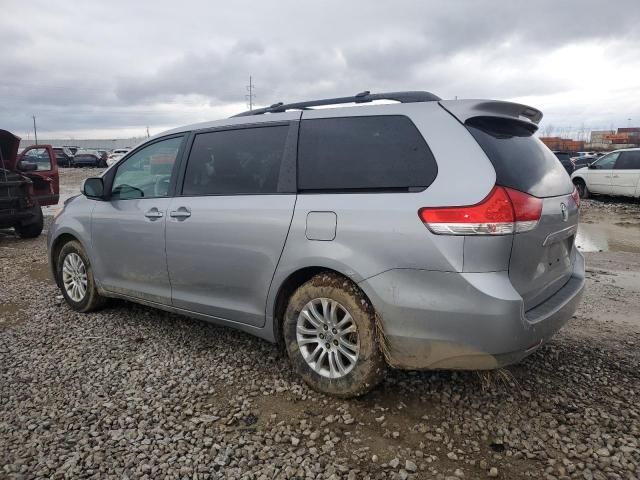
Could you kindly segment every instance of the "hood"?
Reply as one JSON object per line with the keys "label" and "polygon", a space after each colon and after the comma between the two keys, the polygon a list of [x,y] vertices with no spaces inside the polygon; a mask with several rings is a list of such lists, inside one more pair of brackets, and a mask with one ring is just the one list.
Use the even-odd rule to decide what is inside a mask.
{"label": "hood", "polygon": [[17,155],[21,138],[8,131],[0,129],[0,168],[3,168],[7,170],[16,171]]}

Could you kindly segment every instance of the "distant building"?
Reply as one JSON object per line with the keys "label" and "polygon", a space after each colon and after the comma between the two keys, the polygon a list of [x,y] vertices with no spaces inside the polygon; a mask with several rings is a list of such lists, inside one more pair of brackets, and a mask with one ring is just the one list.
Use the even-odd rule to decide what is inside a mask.
{"label": "distant building", "polygon": [[628,127],[626,128],[618,128],[617,131],[612,130],[592,131],[591,134],[590,142],[586,144],[586,148],[590,150],[614,150],[624,148],[631,148],[640,146],[640,127]]}
{"label": "distant building", "polygon": [[595,130],[590,132],[590,139],[588,142],[558,137],[540,137],[540,140],[544,143],[552,150],[556,150],[573,152],[582,151],[610,151],[618,149],[627,148],[640,147],[640,127],[629,127],[625,128],[619,128],[616,130]]}
{"label": "distant building", "polygon": [[553,150],[575,152],[579,151],[583,151],[585,147],[585,142],[581,140],[576,140],[559,137],[540,137],[540,139],[549,149]]}
{"label": "distant building", "polygon": [[[54,139],[38,138],[38,144],[50,144],[54,146],[75,146],[81,149],[98,149],[111,150],[117,148],[130,148],[147,139],[143,137],[133,137],[135,138],[121,139],[86,139],[82,140],[72,139]],[[25,139],[23,138],[20,143],[20,148],[24,148],[35,143],[33,139]]]}

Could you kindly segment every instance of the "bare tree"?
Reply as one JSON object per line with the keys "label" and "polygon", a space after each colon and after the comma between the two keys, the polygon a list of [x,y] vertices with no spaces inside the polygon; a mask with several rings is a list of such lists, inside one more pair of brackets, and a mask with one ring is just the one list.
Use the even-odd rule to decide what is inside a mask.
{"label": "bare tree", "polygon": [[550,124],[545,124],[545,125],[541,130],[542,136],[544,137],[548,137],[552,136],[555,130],[555,128],[553,124],[549,123]]}

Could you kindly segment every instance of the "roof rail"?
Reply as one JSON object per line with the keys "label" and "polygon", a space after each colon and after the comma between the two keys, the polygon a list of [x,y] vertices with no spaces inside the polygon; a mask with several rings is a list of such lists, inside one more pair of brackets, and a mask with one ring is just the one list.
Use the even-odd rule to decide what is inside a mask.
{"label": "roof rail", "polygon": [[267,113],[277,113],[284,112],[288,110],[305,110],[311,107],[355,103],[368,103],[377,100],[390,100],[402,103],[413,103],[420,102],[437,101],[442,100],[437,96],[427,91],[406,91],[382,93],[376,93],[372,94],[368,91],[364,91],[353,96],[313,100],[309,101],[285,104],[281,102],[273,104],[268,107],[247,111],[237,114],[232,117],[259,115]]}

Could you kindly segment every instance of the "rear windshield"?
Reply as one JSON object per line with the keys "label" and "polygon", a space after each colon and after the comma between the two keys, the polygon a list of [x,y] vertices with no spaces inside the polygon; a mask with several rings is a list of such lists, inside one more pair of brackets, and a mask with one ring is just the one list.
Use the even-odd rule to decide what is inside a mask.
{"label": "rear windshield", "polygon": [[493,164],[497,175],[496,184],[501,185],[525,192],[537,197],[548,197],[568,194],[572,192],[573,186],[569,177],[559,160],[525,125],[512,120],[492,117],[477,117],[468,120],[465,125]]}

